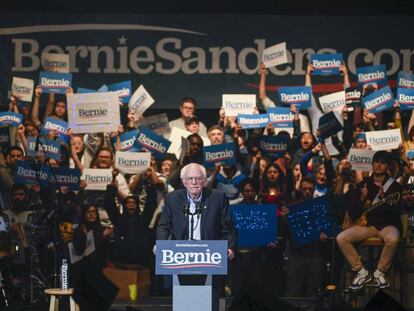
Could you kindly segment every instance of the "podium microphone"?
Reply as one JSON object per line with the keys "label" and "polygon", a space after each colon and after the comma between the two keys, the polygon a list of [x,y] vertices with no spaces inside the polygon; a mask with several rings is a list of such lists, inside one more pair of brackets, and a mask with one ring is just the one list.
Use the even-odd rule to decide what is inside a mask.
{"label": "podium microphone", "polygon": [[202,211],[202,208],[201,203],[197,202],[199,203],[196,203],[196,208],[195,213],[197,214],[197,218],[199,219],[201,215]]}
{"label": "podium microphone", "polygon": [[190,206],[187,202],[185,205],[184,203],[183,213],[184,211],[184,216],[187,217],[188,217],[188,216],[190,212]]}

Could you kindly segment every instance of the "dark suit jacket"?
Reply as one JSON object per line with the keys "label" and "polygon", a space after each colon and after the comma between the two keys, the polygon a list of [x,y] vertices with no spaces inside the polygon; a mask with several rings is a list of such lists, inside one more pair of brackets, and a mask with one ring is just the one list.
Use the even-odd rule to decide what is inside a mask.
{"label": "dark suit jacket", "polygon": [[[236,233],[231,216],[228,202],[224,194],[216,190],[210,190],[207,188],[203,188],[202,200],[201,203],[202,209],[200,229],[201,236],[201,240],[228,240],[230,249],[235,249],[236,237]],[[169,239],[170,235],[172,240],[188,240],[189,236],[189,228],[188,219],[184,215],[183,209],[185,204],[188,204],[186,189],[179,189],[166,195],[161,217],[157,230],[157,240],[164,240]]]}

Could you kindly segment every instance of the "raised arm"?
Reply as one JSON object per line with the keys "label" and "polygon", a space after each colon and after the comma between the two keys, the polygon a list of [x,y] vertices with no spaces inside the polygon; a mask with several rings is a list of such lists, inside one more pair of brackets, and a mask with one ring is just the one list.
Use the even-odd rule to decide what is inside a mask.
{"label": "raised arm", "polygon": [[40,101],[42,92],[42,87],[38,85],[36,88],[34,93],[35,93],[31,114],[32,118],[32,120],[37,127],[39,127],[41,126],[41,122],[39,118],[40,105]]}

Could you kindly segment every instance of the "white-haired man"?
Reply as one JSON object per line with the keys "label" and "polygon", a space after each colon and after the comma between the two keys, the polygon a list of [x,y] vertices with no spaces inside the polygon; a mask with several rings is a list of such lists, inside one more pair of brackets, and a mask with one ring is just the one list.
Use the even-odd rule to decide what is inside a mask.
{"label": "white-haired man", "polygon": [[[211,190],[205,187],[206,181],[206,170],[202,165],[195,163],[190,163],[182,168],[180,175],[183,184],[185,188],[168,193],[165,197],[165,202],[157,232],[157,240],[167,240],[170,236],[174,240],[228,240],[228,258],[233,259],[236,240],[236,232],[231,217],[228,202],[224,194],[216,190]],[[189,206],[190,213],[195,213],[198,203],[201,208],[201,217],[195,217],[193,226],[194,230],[191,230],[191,216],[184,217],[184,207]]]}

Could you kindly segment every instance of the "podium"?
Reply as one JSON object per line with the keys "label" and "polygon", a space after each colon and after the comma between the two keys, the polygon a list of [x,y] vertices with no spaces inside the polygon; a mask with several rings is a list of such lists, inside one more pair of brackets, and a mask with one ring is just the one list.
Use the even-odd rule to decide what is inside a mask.
{"label": "podium", "polygon": [[192,241],[168,240],[162,241],[158,240],[156,244],[157,245],[156,258],[156,274],[161,275],[172,275],[173,279],[173,311],[185,311],[194,310],[195,306],[198,311],[218,311],[219,305],[219,293],[218,289],[214,288],[215,282],[213,275],[227,275],[227,255],[228,241]]}

